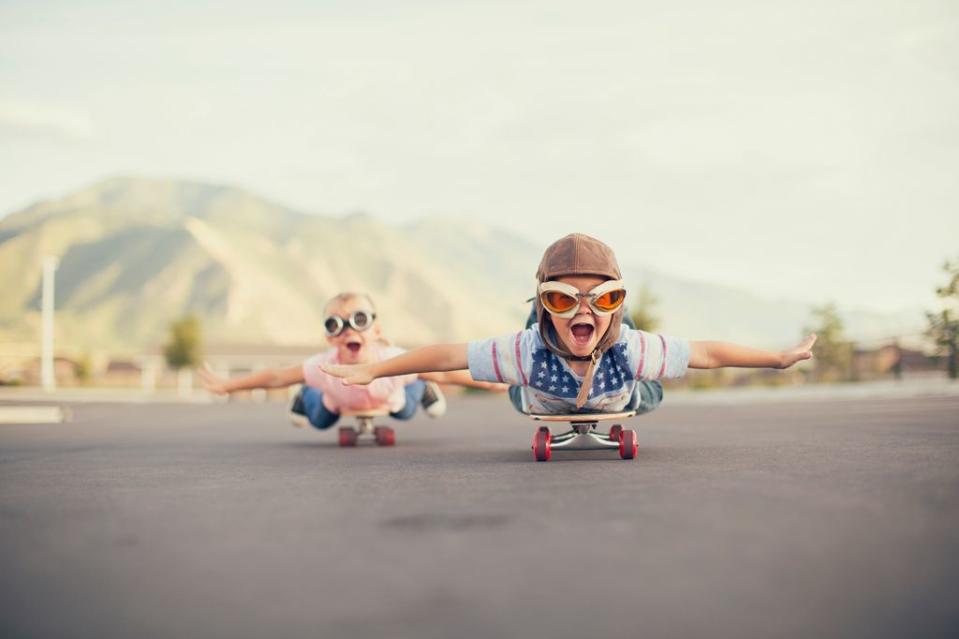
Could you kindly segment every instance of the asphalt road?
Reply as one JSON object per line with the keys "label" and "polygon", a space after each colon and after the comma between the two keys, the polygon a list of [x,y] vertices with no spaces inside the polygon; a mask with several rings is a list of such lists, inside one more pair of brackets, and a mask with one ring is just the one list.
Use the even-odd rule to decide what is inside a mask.
{"label": "asphalt road", "polygon": [[289,427],[278,404],[168,405],[76,405],[69,424],[0,425],[0,635],[7,637],[879,637],[956,637],[959,620],[959,398],[669,406],[669,397],[657,412],[628,422],[639,431],[640,453],[632,462],[602,453],[569,461],[532,462],[528,444],[536,424],[512,412],[502,396],[456,398],[442,421],[420,417],[398,426],[396,448],[339,449],[334,434]]}

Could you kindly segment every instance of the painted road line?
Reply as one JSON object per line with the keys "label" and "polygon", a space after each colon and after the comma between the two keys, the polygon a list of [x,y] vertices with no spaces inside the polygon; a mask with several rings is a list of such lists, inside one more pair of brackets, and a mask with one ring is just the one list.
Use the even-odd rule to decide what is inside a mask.
{"label": "painted road line", "polygon": [[59,423],[67,420],[67,413],[59,406],[32,406],[0,406],[0,424],[36,424]]}

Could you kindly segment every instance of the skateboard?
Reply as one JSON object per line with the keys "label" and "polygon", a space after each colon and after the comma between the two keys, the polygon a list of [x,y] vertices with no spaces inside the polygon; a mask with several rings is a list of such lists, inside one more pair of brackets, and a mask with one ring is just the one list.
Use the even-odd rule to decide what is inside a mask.
{"label": "skateboard", "polygon": [[356,426],[346,426],[338,428],[338,442],[341,447],[356,447],[362,437],[367,440],[371,435],[374,442],[380,446],[395,446],[395,432],[391,427],[374,425],[375,418],[389,415],[388,409],[371,409],[369,410],[345,411],[341,412],[341,417],[351,417],[355,419]]}
{"label": "skateboard", "polygon": [[554,451],[575,451],[618,450],[621,459],[633,459],[636,455],[638,446],[636,431],[629,429],[623,429],[620,424],[613,424],[608,433],[596,432],[596,426],[600,421],[621,420],[634,416],[637,411],[626,411],[613,413],[590,413],[554,415],[529,413],[528,416],[534,420],[549,422],[568,422],[571,426],[571,430],[553,435],[548,426],[540,426],[533,437],[532,448],[535,461],[549,461]]}

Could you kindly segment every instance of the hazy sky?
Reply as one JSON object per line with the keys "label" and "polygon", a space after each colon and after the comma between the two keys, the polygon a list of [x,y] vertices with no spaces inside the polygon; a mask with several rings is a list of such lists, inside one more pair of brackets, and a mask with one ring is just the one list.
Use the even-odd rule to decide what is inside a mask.
{"label": "hazy sky", "polygon": [[767,295],[882,309],[929,303],[942,260],[959,252],[959,2],[915,1],[555,2],[222,2],[0,2],[0,214],[117,173],[225,181],[309,211],[338,214],[362,210],[394,223],[437,214],[475,217],[545,242],[572,230],[586,231],[610,242],[623,261],[646,262],[674,274],[733,284]]}

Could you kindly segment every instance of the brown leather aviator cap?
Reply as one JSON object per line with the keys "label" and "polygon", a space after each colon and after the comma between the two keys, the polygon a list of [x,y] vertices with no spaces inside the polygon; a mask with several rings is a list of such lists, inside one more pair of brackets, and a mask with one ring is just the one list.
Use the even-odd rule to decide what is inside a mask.
{"label": "brown leather aviator cap", "polygon": [[537,271],[537,280],[541,282],[567,275],[594,275],[611,279],[621,279],[621,273],[613,251],[605,243],[584,234],[574,233],[561,238],[547,248]]}

